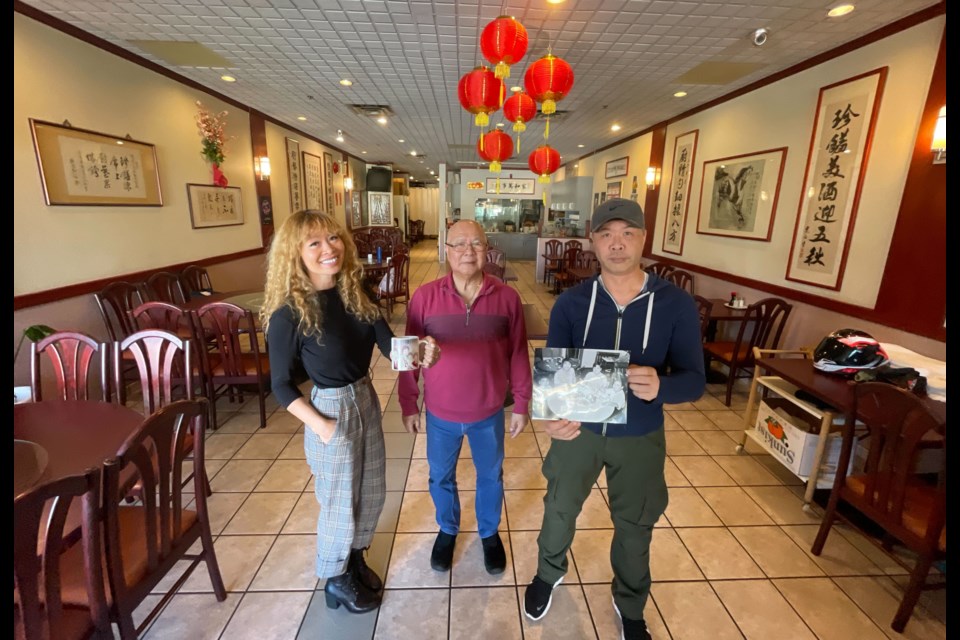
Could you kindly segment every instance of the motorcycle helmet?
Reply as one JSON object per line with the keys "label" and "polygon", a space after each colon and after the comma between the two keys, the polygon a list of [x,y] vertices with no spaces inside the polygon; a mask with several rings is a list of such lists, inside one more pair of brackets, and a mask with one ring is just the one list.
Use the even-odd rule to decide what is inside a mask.
{"label": "motorcycle helmet", "polygon": [[878,342],[866,332],[855,329],[846,328],[835,331],[821,340],[814,352],[814,367],[822,371],[840,374],[854,374],[859,370],[876,368],[888,362],[888,357]]}

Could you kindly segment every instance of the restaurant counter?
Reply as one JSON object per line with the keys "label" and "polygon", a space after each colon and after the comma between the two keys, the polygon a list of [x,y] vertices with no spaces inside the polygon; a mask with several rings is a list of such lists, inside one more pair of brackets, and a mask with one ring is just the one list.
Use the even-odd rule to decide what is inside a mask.
{"label": "restaurant counter", "polygon": [[534,260],[537,254],[537,236],[533,233],[509,232],[488,232],[487,238],[490,245],[495,246],[504,251],[505,257],[509,260]]}

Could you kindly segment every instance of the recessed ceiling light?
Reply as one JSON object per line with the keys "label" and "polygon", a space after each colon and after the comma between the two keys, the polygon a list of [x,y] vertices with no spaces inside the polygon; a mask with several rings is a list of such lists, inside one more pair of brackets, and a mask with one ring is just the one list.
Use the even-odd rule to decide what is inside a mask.
{"label": "recessed ceiling light", "polygon": [[299,121],[306,121],[308,117],[300,115],[302,116],[298,116],[297,119]]}
{"label": "recessed ceiling light", "polygon": [[611,131],[616,132],[621,130],[621,126],[618,124],[613,124],[611,127]]}
{"label": "recessed ceiling light", "polygon": [[586,146],[583,144],[578,144],[577,147],[579,148],[583,148]]}
{"label": "recessed ceiling light", "polygon": [[361,150],[361,154],[365,154],[363,155],[367,154],[367,151],[363,150],[362,152]]}
{"label": "recessed ceiling light", "polygon": [[563,3],[566,0],[547,0],[547,3],[550,4],[555,5]]}
{"label": "recessed ceiling light", "polygon": [[400,143],[404,143],[405,141],[405,139],[398,139],[399,144]]}
{"label": "recessed ceiling light", "polygon": [[337,133],[336,141],[341,143],[344,142],[344,137],[342,131],[343,130],[338,130]]}
{"label": "recessed ceiling light", "polygon": [[855,7],[852,3],[844,3],[843,4],[839,4],[833,7],[828,11],[827,16],[832,18],[839,17],[846,15],[854,11]]}
{"label": "recessed ceiling light", "polygon": [[522,87],[518,86],[512,86],[510,89],[511,92],[516,93],[522,91]]}
{"label": "recessed ceiling light", "polygon": [[353,82],[351,80],[344,78],[339,81],[339,84],[346,87],[352,86]]}
{"label": "recessed ceiling light", "polygon": [[497,123],[496,126],[496,128],[502,128],[504,127],[504,123]]}
{"label": "recessed ceiling light", "polygon": [[578,168],[578,164],[574,164],[573,167],[574,168]]}
{"label": "recessed ceiling light", "polygon": [[232,76],[228,75],[223,75],[222,74],[221,79],[222,80],[229,83],[236,82],[236,78]]}
{"label": "recessed ceiling light", "polygon": [[428,173],[430,173],[430,175],[434,175],[435,172],[432,170]]}
{"label": "recessed ceiling light", "polygon": [[415,157],[417,156],[417,152],[414,150],[413,149],[410,153],[411,156]]}
{"label": "recessed ceiling light", "polygon": [[387,118],[384,116],[380,116],[382,117],[378,117],[376,121],[380,124],[384,126],[387,122]]}
{"label": "recessed ceiling light", "polygon": [[688,95],[686,91],[678,91],[673,94],[674,97],[680,98],[684,97]]}

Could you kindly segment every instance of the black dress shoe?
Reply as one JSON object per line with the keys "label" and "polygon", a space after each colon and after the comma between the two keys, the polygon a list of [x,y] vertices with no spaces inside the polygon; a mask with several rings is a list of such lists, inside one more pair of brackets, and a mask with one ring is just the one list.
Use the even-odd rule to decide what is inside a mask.
{"label": "black dress shoe", "polygon": [[443,572],[448,571],[451,567],[456,539],[456,535],[452,535],[441,531],[438,534],[433,547],[430,560],[432,569]]}
{"label": "black dress shoe", "polygon": [[364,549],[351,549],[348,566],[348,571],[353,573],[356,578],[363,586],[372,591],[378,593],[383,589],[383,583],[379,576],[366,564],[364,556]]}
{"label": "black dress shoe", "polygon": [[499,534],[495,534],[481,540],[483,549],[485,570],[492,575],[496,575],[504,572],[506,565],[506,556],[504,547]]}
{"label": "black dress shoe", "polygon": [[327,608],[336,609],[342,605],[352,613],[363,613],[371,611],[380,606],[381,599],[379,594],[368,589],[357,580],[353,573],[349,572],[328,579],[324,588]]}

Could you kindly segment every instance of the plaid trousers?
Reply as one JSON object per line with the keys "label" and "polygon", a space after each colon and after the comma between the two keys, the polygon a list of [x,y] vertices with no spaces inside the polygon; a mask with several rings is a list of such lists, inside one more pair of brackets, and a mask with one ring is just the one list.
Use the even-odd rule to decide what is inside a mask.
{"label": "plaid trousers", "polygon": [[320,414],[337,422],[333,438],[325,445],[310,428],[305,428],[304,446],[306,459],[315,477],[315,494],[320,506],[317,529],[316,573],[319,578],[334,577],[346,571],[350,550],[370,547],[378,520],[384,505],[386,489],[385,472],[385,451],[379,400],[368,376],[342,388],[314,389],[310,400]]}

